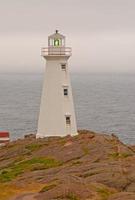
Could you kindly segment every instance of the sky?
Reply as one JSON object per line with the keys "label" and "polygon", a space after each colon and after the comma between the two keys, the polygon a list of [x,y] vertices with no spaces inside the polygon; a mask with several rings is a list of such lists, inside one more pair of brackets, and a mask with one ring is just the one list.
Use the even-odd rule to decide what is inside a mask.
{"label": "sky", "polygon": [[8,72],[9,73],[15,72],[20,73],[42,73],[45,65],[45,61],[41,56],[41,47],[47,47],[47,39],[48,35],[53,34],[56,29],[66,36],[67,46],[72,47],[73,53],[72,57],[70,59],[70,68],[71,72],[87,72],[94,73],[98,72],[135,73],[135,0],[0,0],[0,73]]}

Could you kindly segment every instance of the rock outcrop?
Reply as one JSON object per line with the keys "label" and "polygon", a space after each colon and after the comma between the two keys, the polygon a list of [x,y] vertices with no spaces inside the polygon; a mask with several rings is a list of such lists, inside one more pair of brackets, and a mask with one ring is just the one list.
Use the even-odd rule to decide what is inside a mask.
{"label": "rock outcrop", "polygon": [[25,137],[25,139],[20,140],[9,143],[6,147],[0,147],[0,200],[135,200],[135,150],[134,146],[128,146],[119,141],[119,139],[114,135],[99,134],[89,131],[83,130],[79,131],[79,135],[74,137],[68,136],[63,138],[55,137],[40,139],[35,140],[35,137]]}

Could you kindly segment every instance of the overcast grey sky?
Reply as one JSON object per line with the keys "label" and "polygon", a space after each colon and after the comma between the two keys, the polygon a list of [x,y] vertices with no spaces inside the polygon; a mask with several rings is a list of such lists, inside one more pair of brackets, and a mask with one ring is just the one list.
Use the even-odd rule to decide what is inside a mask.
{"label": "overcast grey sky", "polygon": [[70,61],[71,67],[71,71],[76,72],[80,71],[97,72],[135,72],[135,0],[0,0],[0,72],[42,72],[45,61],[41,58],[40,53],[41,47],[47,46],[47,39],[48,35],[52,34],[57,27],[63,34],[67,36],[67,46],[71,46],[73,49],[73,55]]}

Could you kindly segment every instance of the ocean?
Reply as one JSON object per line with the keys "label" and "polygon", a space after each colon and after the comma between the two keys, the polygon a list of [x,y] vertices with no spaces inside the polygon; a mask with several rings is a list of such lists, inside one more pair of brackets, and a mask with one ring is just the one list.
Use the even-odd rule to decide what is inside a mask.
{"label": "ocean", "polygon": [[[135,74],[89,74],[81,73],[79,74],[71,74],[74,102],[75,106],[78,129],[87,129],[98,132],[111,134],[112,133],[116,134],[122,141],[128,144],[135,144]],[[11,134],[11,140],[21,138],[27,133],[36,132],[40,103],[41,93],[42,91],[43,75],[39,74],[1,74],[0,77],[0,130],[8,130]]]}

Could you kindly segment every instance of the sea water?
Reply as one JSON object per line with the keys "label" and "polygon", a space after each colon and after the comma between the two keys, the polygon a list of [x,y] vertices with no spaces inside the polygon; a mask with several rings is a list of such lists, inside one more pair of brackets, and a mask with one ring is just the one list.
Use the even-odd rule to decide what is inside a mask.
{"label": "sea water", "polygon": [[[78,129],[89,129],[89,130],[111,134],[112,133],[116,133],[123,142],[131,144],[135,144],[135,74],[88,74],[82,73],[78,74],[73,73],[75,74],[71,74],[74,102],[75,106]],[[43,75],[39,74],[1,74],[0,77],[0,129],[6,130],[10,131],[12,139],[22,138],[26,133],[36,132],[37,128],[37,123],[39,112],[43,80]]]}

